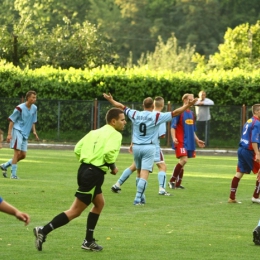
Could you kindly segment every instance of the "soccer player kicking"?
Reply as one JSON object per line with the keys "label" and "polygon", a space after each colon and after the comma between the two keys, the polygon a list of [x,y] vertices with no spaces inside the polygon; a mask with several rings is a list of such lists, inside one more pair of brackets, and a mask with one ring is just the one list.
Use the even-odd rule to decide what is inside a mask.
{"label": "soccer player kicking", "polygon": [[194,105],[197,99],[191,100],[186,104],[179,108],[171,112],[161,112],[153,111],[154,107],[153,100],[151,97],[145,98],[143,102],[143,106],[144,110],[142,111],[133,110],[114,100],[111,94],[104,93],[103,96],[114,106],[124,110],[125,113],[132,122],[133,126],[133,134],[132,138],[133,148],[134,161],[137,169],[137,173],[140,178],[138,182],[136,194],[133,205],[143,205],[141,202],[147,186],[147,182],[150,172],[152,172],[153,165],[156,148],[155,146],[158,141],[159,132],[159,125],[168,121],[171,121],[173,117],[177,116],[191,106]]}
{"label": "soccer player kicking", "polygon": [[259,150],[260,144],[260,104],[254,104],[252,108],[253,117],[247,120],[243,127],[240,141],[238,150],[237,152],[238,156],[238,160],[236,173],[231,182],[230,194],[228,202],[231,203],[242,203],[236,200],[236,194],[239,183],[242,178],[244,174],[250,174],[252,170],[253,174],[257,174],[257,178],[255,187],[254,192],[252,198],[252,202],[260,204],[259,194],[260,190],[260,171],[259,173],[260,154]]}
{"label": "soccer player kicking", "polygon": [[65,225],[78,216],[93,202],[93,206],[88,215],[86,227],[86,235],[81,247],[82,249],[94,251],[100,251],[104,248],[97,244],[93,236],[95,228],[104,205],[104,199],[101,188],[104,181],[104,176],[109,168],[112,174],[116,174],[119,169],[115,166],[115,162],[118,156],[121,147],[122,135],[120,132],[123,130],[126,123],[124,112],[121,109],[113,108],[106,113],[106,120],[107,124],[99,129],[91,131],[76,144],[74,151],[80,163],[77,176],[78,188],[75,194],[75,199],[70,208],[55,217],[43,227],[35,227],[33,231],[36,238],[35,243],[36,248],[40,251],[42,250],[42,245],[49,233],[58,228]]}

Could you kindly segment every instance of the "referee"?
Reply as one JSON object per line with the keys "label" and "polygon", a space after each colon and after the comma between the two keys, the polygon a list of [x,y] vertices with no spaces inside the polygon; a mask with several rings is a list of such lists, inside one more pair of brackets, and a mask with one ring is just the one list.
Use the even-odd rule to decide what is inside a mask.
{"label": "referee", "polygon": [[78,188],[75,194],[75,199],[70,208],[53,218],[49,223],[42,227],[35,227],[33,231],[36,238],[35,243],[36,248],[40,251],[42,251],[42,243],[46,241],[46,236],[53,230],[65,225],[78,216],[87,208],[89,204],[93,203],[93,206],[90,211],[87,219],[86,228],[86,235],[81,247],[82,249],[94,251],[100,251],[104,248],[97,244],[95,239],[93,237],[94,230],[104,205],[104,199],[101,187],[104,181],[104,176],[109,169],[111,174],[116,174],[119,169],[115,166],[115,162],[119,153],[121,145],[122,137],[121,131],[123,130],[126,123],[124,112],[117,108],[111,108],[106,115],[106,120],[107,124],[99,129],[91,131],[76,144],[74,151],[78,159],[81,164],[78,170],[77,180],[78,184]]}

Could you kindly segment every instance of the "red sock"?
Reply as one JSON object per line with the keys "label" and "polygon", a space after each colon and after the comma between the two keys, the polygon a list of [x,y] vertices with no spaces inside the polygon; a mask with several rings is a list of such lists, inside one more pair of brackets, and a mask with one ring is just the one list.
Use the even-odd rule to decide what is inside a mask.
{"label": "red sock", "polygon": [[182,169],[182,166],[179,162],[175,167],[171,178],[170,181],[171,182],[175,182],[180,173]]}
{"label": "red sock", "polygon": [[181,184],[184,172],[184,169],[182,168],[178,177],[178,179],[176,183],[175,187],[179,187]]}
{"label": "red sock", "polygon": [[260,184],[257,179],[256,183],[256,187],[253,195],[254,198],[259,198],[260,186]]}
{"label": "red sock", "polygon": [[234,177],[231,183],[230,195],[230,199],[235,200],[236,193],[237,189],[240,179],[236,177]]}

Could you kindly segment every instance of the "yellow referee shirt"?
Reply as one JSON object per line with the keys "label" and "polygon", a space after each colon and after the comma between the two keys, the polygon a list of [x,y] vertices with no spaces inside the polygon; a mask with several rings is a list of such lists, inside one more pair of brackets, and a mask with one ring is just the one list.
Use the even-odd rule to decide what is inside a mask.
{"label": "yellow referee shirt", "polygon": [[105,163],[111,164],[115,163],[120,150],[122,139],[122,134],[109,125],[107,123],[106,125],[96,130],[92,130],[79,141],[76,145],[74,149],[76,156],[81,163],[91,164],[98,167],[105,172],[109,169],[108,166],[104,166]]}

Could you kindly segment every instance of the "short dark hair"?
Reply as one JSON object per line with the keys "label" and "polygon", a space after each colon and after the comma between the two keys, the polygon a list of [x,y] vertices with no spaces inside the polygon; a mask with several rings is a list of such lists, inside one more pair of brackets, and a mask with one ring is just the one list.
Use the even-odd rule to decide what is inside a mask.
{"label": "short dark hair", "polygon": [[144,108],[148,109],[146,108],[152,108],[153,106],[153,102],[154,102],[152,98],[150,97],[148,97],[143,100],[143,104]]}
{"label": "short dark hair", "polygon": [[106,123],[108,124],[114,119],[118,120],[119,119],[119,115],[124,113],[124,111],[118,108],[112,108],[107,111],[105,119],[106,119]]}
{"label": "short dark hair", "polygon": [[31,90],[27,92],[25,97],[26,101],[27,101],[30,96],[33,95],[37,95],[35,91]]}

